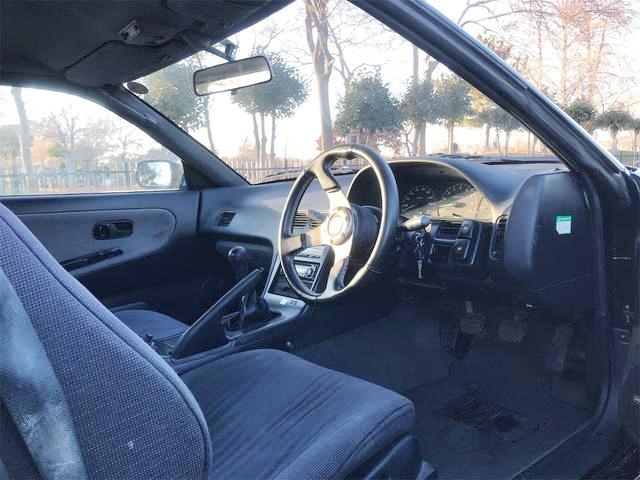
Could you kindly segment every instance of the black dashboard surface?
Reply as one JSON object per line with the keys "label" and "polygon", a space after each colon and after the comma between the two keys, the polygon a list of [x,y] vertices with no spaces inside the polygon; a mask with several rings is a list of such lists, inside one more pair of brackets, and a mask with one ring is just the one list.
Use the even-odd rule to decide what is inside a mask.
{"label": "black dashboard surface", "polygon": [[[419,214],[425,214],[434,219],[468,219],[489,222],[493,222],[510,206],[523,183],[532,175],[566,170],[559,164],[526,164],[518,165],[506,164],[488,165],[479,161],[441,157],[426,160],[394,161],[390,163],[397,181],[403,216],[408,217]],[[364,169],[355,177],[350,190],[349,197],[355,204],[379,206],[379,191],[369,169]]]}

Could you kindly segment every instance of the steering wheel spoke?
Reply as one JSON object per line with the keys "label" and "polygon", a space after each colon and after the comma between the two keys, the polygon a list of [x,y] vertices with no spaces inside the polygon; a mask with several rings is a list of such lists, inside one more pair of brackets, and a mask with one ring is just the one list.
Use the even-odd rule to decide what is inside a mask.
{"label": "steering wheel spoke", "polygon": [[325,192],[329,200],[330,207],[330,211],[333,211],[341,207],[346,209],[350,209],[350,203],[348,200],[346,195],[338,185],[337,190],[325,191]]}
{"label": "steering wheel spoke", "polygon": [[282,253],[286,255],[298,252],[307,248],[328,244],[330,242],[326,237],[325,229],[323,224],[303,233],[286,237],[282,239],[281,245]]}
{"label": "steering wheel spoke", "polygon": [[348,268],[349,264],[352,242],[350,242],[337,246],[332,246],[333,252],[334,252],[332,266],[329,271],[326,286],[323,292],[321,293],[320,298],[330,298],[334,296],[345,287],[344,281],[346,272]]}

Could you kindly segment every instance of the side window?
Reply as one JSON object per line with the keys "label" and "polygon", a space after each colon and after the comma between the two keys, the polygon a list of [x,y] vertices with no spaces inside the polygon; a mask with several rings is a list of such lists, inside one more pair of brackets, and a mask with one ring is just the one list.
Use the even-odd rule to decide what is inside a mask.
{"label": "side window", "polygon": [[0,195],[43,195],[145,191],[154,190],[179,190],[183,183],[183,166],[179,158],[156,142],[138,128],[100,106],[75,96],[57,92],[38,89],[0,86]]}

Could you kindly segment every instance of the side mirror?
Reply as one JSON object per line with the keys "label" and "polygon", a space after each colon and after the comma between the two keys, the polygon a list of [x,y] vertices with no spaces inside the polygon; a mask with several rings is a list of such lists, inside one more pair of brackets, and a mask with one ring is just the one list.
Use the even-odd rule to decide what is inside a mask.
{"label": "side mirror", "polygon": [[167,160],[146,160],[138,163],[136,170],[136,180],[140,187],[147,189],[162,189],[179,188],[182,181],[183,172],[182,171],[182,165],[178,162]]}
{"label": "side mirror", "polygon": [[268,82],[271,80],[272,76],[270,67],[267,59],[263,56],[257,56],[213,66],[208,68],[196,71],[193,76],[194,90],[197,95],[202,96],[241,88]]}

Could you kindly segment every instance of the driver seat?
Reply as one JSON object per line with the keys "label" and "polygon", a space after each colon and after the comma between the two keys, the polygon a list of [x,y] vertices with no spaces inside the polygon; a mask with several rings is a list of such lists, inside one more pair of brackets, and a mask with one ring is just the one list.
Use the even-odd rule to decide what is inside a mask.
{"label": "driver seat", "polygon": [[[361,475],[368,464],[404,442],[414,425],[414,408],[409,400],[384,388],[320,367],[286,353],[272,350],[254,350],[195,365],[180,378],[170,366],[66,272],[12,213],[0,205],[0,352],[0,477],[65,479],[218,478],[342,478],[348,475]],[[396,462],[403,470],[397,476],[419,476],[425,465],[417,454]]]}

